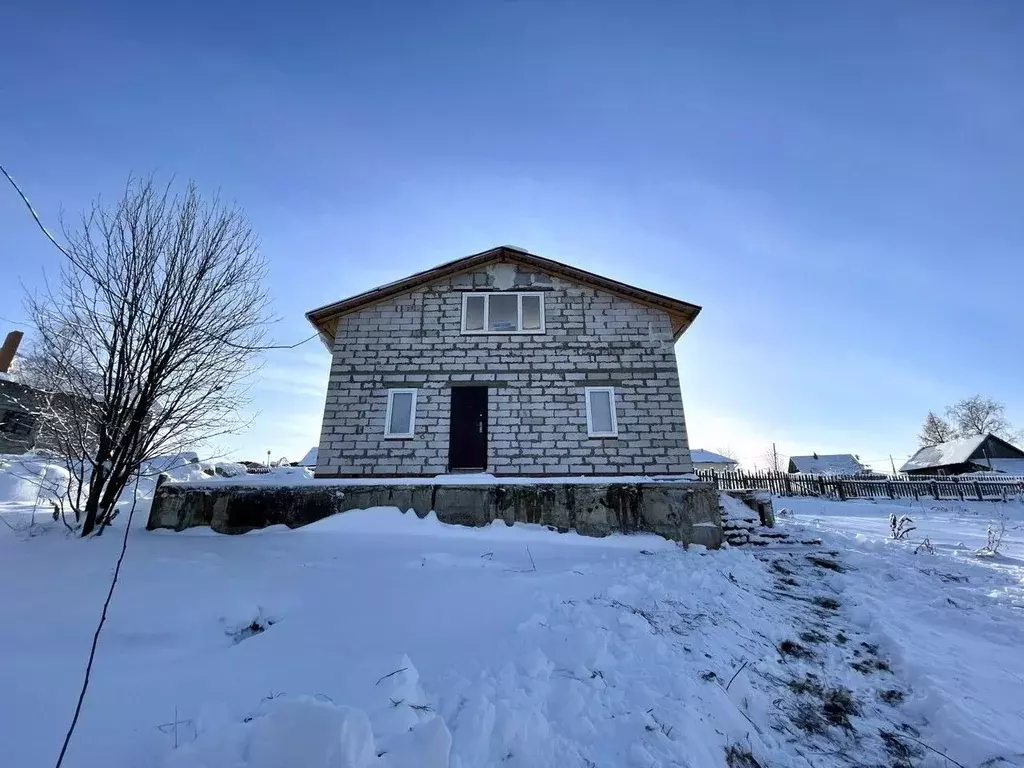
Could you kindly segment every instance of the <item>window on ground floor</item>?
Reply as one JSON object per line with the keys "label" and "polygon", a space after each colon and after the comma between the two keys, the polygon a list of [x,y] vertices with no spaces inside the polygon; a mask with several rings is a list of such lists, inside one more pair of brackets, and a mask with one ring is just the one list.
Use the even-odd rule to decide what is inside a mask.
{"label": "window on ground floor", "polygon": [[523,293],[494,292],[490,293],[463,293],[462,333],[490,333],[495,334],[544,333],[544,304],[543,293]]}
{"label": "window on ground floor", "polygon": [[385,437],[398,438],[409,438],[414,436],[415,410],[417,390],[413,389],[388,389],[388,397],[385,424]]}
{"label": "window on ground floor", "polygon": [[588,435],[592,437],[614,437],[618,435],[617,428],[614,387],[586,387],[585,392]]}

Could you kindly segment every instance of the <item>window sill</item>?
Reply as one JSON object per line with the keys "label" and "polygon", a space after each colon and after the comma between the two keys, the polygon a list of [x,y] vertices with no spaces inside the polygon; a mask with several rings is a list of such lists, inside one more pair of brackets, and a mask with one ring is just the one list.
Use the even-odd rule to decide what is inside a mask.
{"label": "window sill", "polygon": [[530,330],[509,331],[491,330],[462,330],[461,335],[543,335],[547,332],[543,329],[532,329]]}
{"label": "window sill", "polygon": [[382,436],[386,440],[409,440],[414,439],[415,435],[411,434],[387,434]]}
{"label": "window sill", "polygon": [[593,439],[619,439],[619,434],[603,433],[598,434],[588,433],[588,438]]}

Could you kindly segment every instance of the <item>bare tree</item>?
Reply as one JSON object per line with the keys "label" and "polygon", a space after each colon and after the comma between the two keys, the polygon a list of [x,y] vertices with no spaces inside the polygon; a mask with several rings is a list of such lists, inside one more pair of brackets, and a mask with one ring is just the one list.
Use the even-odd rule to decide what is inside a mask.
{"label": "bare tree", "polygon": [[982,436],[991,433],[1006,439],[1013,439],[1015,435],[1009,421],[1004,417],[1005,405],[991,398],[976,395],[961,400],[946,410],[947,418],[955,423],[959,437]]}
{"label": "bare tree", "polygon": [[926,417],[919,437],[920,446],[930,446],[954,440],[958,437],[957,431],[943,418],[930,411]]}
{"label": "bare tree", "polygon": [[714,452],[722,456],[733,460],[739,463],[738,457],[735,451],[730,447],[725,447],[723,448],[716,448]]}
{"label": "bare tree", "polygon": [[785,456],[779,454],[774,443],[766,450],[762,457],[765,464],[769,470],[777,472],[785,471],[788,461]]}
{"label": "bare tree", "polygon": [[239,426],[239,412],[248,401],[246,383],[267,330],[267,299],[263,284],[265,269],[256,238],[243,212],[216,199],[204,200],[190,182],[181,194],[156,187],[151,179],[130,180],[121,199],[111,208],[96,200],[77,228],[63,227],[66,257],[57,282],[26,301],[36,329],[35,347],[28,361],[34,381],[50,391],[43,419],[74,477],[66,499],[84,536],[110,521],[119,496],[146,460],[234,430]]}

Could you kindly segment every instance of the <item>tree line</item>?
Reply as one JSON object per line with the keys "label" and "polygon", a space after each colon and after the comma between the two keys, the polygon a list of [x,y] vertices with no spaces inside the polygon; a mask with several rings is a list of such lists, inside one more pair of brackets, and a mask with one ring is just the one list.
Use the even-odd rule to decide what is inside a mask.
{"label": "tree line", "polygon": [[930,446],[955,440],[992,434],[1010,442],[1019,442],[1022,434],[1015,431],[1012,425],[1005,415],[1005,405],[989,397],[976,395],[963,399],[945,409],[945,418],[929,410],[918,438],[921,446]]}

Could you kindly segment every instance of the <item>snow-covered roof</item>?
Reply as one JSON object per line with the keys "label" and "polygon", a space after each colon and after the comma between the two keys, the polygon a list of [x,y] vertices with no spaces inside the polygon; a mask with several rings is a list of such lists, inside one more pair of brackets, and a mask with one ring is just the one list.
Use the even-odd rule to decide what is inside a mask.
{"label": "snow-covered roof", "polygon": [[699,463],[719,463],[733,465],[738,464],[734,459],[709,451],[701,449],[691,449],[690,453],[692,462],[696,464]]}
{"label": "snow-covered roof", "polygon": [[313,446],[298,463],[298,466],[305,467],[315,467],[318,459],[318,446]]}
{"label": "snow-covered roof", "polygon": [[987,436],[983,435],[959,439],[921,448],[900,468],[901,472],[940,467],[965,463],[970,460],[971,455],[975,453]]}
{"label": "snow-covered roof", "polygon": [[987,458],[983,459],[972,459],[971,463],[981,468],[980,471],[972,474],[989,475],[1024,476],[1024,459],[1018,458]]}
{"label": "snow-covered roof", "polygon": [[807,456],[790,456],[791,471],[808,474],[829,475],[841,475],[856,474],[864,471],[865,467],[851,454],[841,454],[829,455],[818,454]]}

